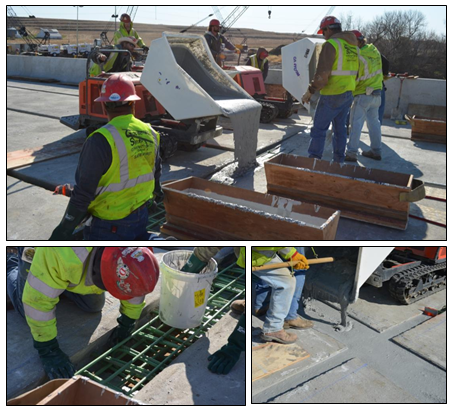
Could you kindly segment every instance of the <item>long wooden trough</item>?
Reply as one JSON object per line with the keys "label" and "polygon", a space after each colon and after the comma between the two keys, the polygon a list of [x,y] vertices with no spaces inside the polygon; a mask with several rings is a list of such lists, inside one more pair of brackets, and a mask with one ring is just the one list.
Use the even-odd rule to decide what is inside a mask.
{"label": "long wooden trough", "polygon": [[342,216],[375,224],[405,230],[408,223],[409,203],[417,201],[425,197],[425,189],[422,181],[416,180],[410,175],[335,163],[314,159],[291,155],[280,154],[264,164],[265,168],[268,193],[297,200],[321,205],[340,210]]}
{"label": "long wooden trough", "polygon": [[405,117],[410,123],[412,127],[411,140],[416,141],[421,141],[426,142],[446,144],[447,142],[446,119],[439,119],[415,116],[409,117],[407,114]]}
{"label": "long wooden trough", "polygon": [[302,202],[225,185],[193,177],[191,177],[163,185],[164,195],[164,203],[166,211],[166,222],[160,230],[164,233],[181,239],[204,240],[295,240],[333,240],[336,234],[340,213],[325,207]]}

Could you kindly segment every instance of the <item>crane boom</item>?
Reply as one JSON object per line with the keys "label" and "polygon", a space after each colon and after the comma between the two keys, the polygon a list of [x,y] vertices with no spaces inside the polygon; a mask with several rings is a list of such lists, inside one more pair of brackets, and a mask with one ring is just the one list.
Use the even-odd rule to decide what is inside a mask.
{"label": "crane boom", "polygon": [[[336,7],[337,6],[332,6],[327,12],[324,17],[328,16],[333,12]],[[316,34],[318,32],[320,28],[320,23],[319,25],[313,33],[314,34]]]}
{"label": "crane boom", "polygon": [[247,11],[250,6],[238,6],[228,15],[222,23],[222,27],[221,32],[222,34],[229,30],[242,15]]}

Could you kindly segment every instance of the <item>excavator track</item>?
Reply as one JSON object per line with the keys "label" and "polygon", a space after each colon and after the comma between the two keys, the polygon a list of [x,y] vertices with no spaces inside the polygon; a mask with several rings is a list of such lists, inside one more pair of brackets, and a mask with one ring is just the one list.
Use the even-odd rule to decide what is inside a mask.
{"label": "excavator track", "polygon": [[446,262],[441,264],[431,265],[422,265],[400,272],[392,277],[389,283],[389,290],[392,297],[403,304],[410,304],[433,294],[446,288]]}

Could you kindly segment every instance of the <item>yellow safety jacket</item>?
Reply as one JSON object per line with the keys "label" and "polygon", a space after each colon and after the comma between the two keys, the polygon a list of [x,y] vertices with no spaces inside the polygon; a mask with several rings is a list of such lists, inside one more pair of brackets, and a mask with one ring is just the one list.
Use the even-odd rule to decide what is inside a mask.
{"label": "yellow safety jacket", "polygon": [[156,155],[159,144],[159,134],[148,125],[130,114],[114,118],[106,125],[92,133],[89,137],[96,133],[101,133],[106,139],[110,145],[112,153],[112,163],[108,170],[100,179],[95,198],[88,207],[88,212],[101,219],[110,220],[123,219],[152,198],[155,184],[154,175]]}
{"label": "yellow safety jacket", "polygon": [[360,60],[358,76],[356,80],[356,90],[353,92],[354,96],[364,94],[366,94],[366,89],[371,88],[374,90],[381,90],[383,81],[382,60],[381,55],[377,48],[372,44],[368,44],[360,49],[359,62]]}
{"label": "yellow safety jacket", "polygon": [[244,247],[240,247],[240,251],[238,260],[237,261],[237,265],[245,269],[246,250],[246,248]]}
{"label": "yellow safety jacket", "polygon": [[[115,52],[111,52],[111,53],[106,61],[103,66],[103,71],[106,72],[110,72],[112,68],[119,54],[119,53]],[[90,77],[95,77],[100,75],[102,71],[102,67],[99,65],[95,63],[93,63],[89,70]]]}
{"label": "yellow safety jacket", "polygon": [[320,91],[321,95],[339,95],[349,91],[354,91],[356,87],[356,77],[358,73],[358,63],[359,47],[351,45],[346,41],[342,39],[329,39],[328,42],[335,48],[336,52],[335,58],[332,69],[331,75],[326,86]]}
{"label": "yellow safety jacket", "polygon": [[[106,292],[93,284],[92,276],[94,257],[98,247],[37,247],[25,285],[22,299],[26,318],[34,340],[44,342],[54,339],[57,335],[56,317],[55,312],[59,297],[65,290],[82,295],[101,294]],[[138,319],[145,305],[144,297],[139,297],[127,301],[121,300],[120,312],[132,319]]]}
{"label": "yellow safety jacket", "polygon": [[289,260],[297,251],[295,247],[252,247],[252,266],[260,266],[264,265],[270,261],[277,253],[285,260]]}
{"label": "yellow safety jacket", "polygon": [[123,37],[133,37],[137,39],[137,43],[140,48],[142,48],[146,45],[133,27],[133,23],[131,22],[130,28],[130,32],[127,31],[125,27],[123,22],[121,22],[119,28],[119,30],[115,32],[113,39],[113,44],[118,44],[119,39]]}
{"label": "yellow safety jacket", "polygon": [[262,61],[258,67],[258,64],[257,55],[255,54],[250,57],[250,61],[252,66],[261,70],[262,71],[264,71],[264,66],[268,61],[268,59],[266,58],[263,60]]}

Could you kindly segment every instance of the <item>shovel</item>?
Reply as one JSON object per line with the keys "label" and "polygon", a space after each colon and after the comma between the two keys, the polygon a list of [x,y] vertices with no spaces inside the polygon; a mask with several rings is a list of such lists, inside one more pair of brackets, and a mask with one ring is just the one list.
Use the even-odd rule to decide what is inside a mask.
{"label": "shovel", "polygon": [[[252,267],[252,272],[255,271],[260,271],[265,270],[282,268],[287,267],[291,267],[299,263],[299,261],[290,261],[286,262],[273,264],[267,264],[262,266],[256,267]],[[308,260],[308,264],[311,265],[325,263],[334,262],[334,258],[330,257],[326,257],[328,258],[322,258],[312,259]]]}

